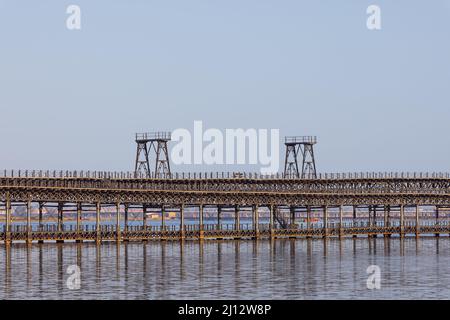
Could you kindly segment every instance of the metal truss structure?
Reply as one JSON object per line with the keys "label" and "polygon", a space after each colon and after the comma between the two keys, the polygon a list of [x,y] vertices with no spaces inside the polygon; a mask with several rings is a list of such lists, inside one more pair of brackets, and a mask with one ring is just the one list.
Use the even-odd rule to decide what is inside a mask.
{"label": "metal truss structure", "polygon": [[[0,177],[0,213],[4,213],[3,227],[0,231],[0,238],[8,243],[14,240],[36,241],[95,240],[126,240],[232,238],[340,236],[359,235],[371,236],[379,234],[386,235],[397,233],[401,236],[408,234],[430,234],[450,233],[448,214],[441,214],[450,207],[450,174],[346,174],[320,175],[315,179],[291,178],[283,175],[265,176],[245,174],[239,177],[216,174],[192,175],[171,175],[167,178],[134,178],[128,174],[119,173],[53,173],[20,171]],[[156,227],[147,225],[146,214],[151,207],[161,211],[161,225]],[[128,226],[129,210],[139,210],[142,214],[142,227]],[[14,207],[25,206],[26,224],[17,225],[13,223]],[[217,210],[217,224],[211,225],[203,223],[205,207]],[[169,208],[177,213],[178,226],[165,226],[164,211]],[[195,208],[198,219],[196,224],[186,224],[184,220],[185,207]],[[221,223],[221,211],[231,208],[235,216],[234,224],[230,226]],[[57,225],[47,225],[43,221],[49,214],[49,207],[57,211]],[[81,216],[87,212],[95,213],[96,225],[83,225]],[[102,224],[105,208],[116,218],[112,225]],[[240,218],[244,211],[251,212],[251,223],[247,226]],[[38,208],[38,223],[31,224],[32,208]],[[76,225],[68,224],[65,217],[76,213]],[[342,213],[344,208],[350,208],[354,214],[350,217]],[[432,214],[421,212],[428,207],[436,208]]]}
{"label": "metal truss structure", "polygon": [[[284,175],[291,177],[312,178],[316,178],[317,174],[314,154],[314,150],[313,146],[317,143],[317,138],[313,136],[292,136],[290,137],[285,137],[285,142],[286,150]],[[299,169],[298,158],[301,153],[302,159],[301,173]]]}
{"label": "metal truss structure", "polygon": [[168,148],[168,143],[171,139],[171,132],[154,132],[152,133],[137,133],[135,136],[135,140],[137,147],[135,165],[135,177],[139,176],[143,174],[146,178],[152,176],[150,168],[150,154],[152,153],[155,158],[155,162],[154,177],[167,177],[171,175]]}

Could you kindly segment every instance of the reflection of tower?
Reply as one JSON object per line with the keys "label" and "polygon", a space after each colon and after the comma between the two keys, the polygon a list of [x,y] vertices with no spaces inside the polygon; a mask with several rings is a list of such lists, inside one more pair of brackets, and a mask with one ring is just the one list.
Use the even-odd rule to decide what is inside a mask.
{"label": "reflection of tower", "polygon": [[155,177],[167,177],[171,175],[167,143],[171,140],[171,132],[154,132],[152,133],[142,133],[136,134],[137,151],[136,155],[135,172],[136,176],[141,173],[147,177],[151,177],[149,155],[153,150],[155,155]]}
{"label": "reflection of tower", "polygon": [[298,163],[298,156],[300,151],[302,158],[301,178],[315,178],[317,177],[313,146],[317,143],[317,138],[312,136],[296,136],[294,137],[285,137],[286,154],[285,159],[285,168],[284,172],[287,177],[293,177],[300,178],[300,173]]}

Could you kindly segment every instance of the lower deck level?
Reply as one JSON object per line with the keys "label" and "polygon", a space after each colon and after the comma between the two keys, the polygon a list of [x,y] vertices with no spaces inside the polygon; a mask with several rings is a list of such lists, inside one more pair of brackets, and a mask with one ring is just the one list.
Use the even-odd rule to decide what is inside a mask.
{"label": "lower deck level", "polygon": [[115,226],[104,226],[97,230],[86,228],[78,230],[52,230],[52,228],[43,228],[38,231],[28,231],[19,229],[11,232],[0,232],[0,238],[4,243],[19,242],[24,241],[29,243],[34,242],[62,242],[66,241],[73,242],[94,241],[98,242],[107,241],[146,241],[169,240],[177,241],[182,240],[227,239],[253,239],[276,238],[297,238],[360,237],[393,236],[400,237],[411,236],[450,235],[450,225],[425,225],[417,226],[413,225],[399,226],[372,226],[368,225],[358,226],[334,226],[325,228],[321,227],[307,228],[270,228],[270,225],[260,225],[254,229],[243,228],[225,229],[212,225],[206,225],[201,228],[197,225],[190,225],[180,229],[165,227],[133,227],[128,230],[117,230]]}

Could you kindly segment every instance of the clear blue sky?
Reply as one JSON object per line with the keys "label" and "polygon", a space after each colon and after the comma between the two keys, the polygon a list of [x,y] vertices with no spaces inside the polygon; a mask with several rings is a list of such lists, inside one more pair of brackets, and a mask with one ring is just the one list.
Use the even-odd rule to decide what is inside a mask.
{"label": "clear blue sky", "polygon": [[[91,170],[132,170],[135,153],[134,132],[191,128],[194,120],[203,120],[205,127],[228,128],[281,128],[281,135],[317,135],[319,140],[316,151],[318,169],[323,172],[364,171],[450,171],[450,0],[419,1],[311,0],[234,0],[124,1],[0,0],[0,168]],[[66,6],[78,4],[82,11],[82,28],[79,32],[66,30]],[[366,27],[366,7],[374,3],[381,7],[382,31],[369,31]],[[220,171],[234,169],[222,167]]]}

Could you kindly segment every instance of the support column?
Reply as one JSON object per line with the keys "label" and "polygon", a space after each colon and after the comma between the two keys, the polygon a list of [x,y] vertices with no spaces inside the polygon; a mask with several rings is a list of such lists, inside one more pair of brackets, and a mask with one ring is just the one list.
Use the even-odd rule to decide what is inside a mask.
{"label": "support column", "polygon": [[328,223],[328,207],[326,204],[323,208],[323,222],[324,238],[328,237],[327,236],[328,230],[327,231]]}
{"label": "support column", "polygon": [[144,203],[143,205],[143,230],[146,230],[147,228],[147,207]]}
{"label": "support column", "polygon": [[387,207],[387,225],[389,228],[391,224],[390,222],[390,218],[391,208],[389,204]]}
{"label": "support column", "polygon": [[251,209],[252,225],[252,230],[255,230],[255,216],[254,211],[254,207],[252,204]]}
{"label": "support column", "polygon": [[161,207],[161,226],[162,230],[165,230],[165,207],[163,204]]}
{"label": "support column", "polygon": [[31,243],[32,239],[31,231],[31,202],[32,201],[28,200],[26,205],[27,223],[27,239],[26,241],[28,244]]}
{"label": "support column", "polygon": [[81,222],[82,206],[81,202],[78,202],[77,205],[77,216],[76,227],[77,237],[76,242],[80,243],[82,240],[80,236],[81,229],[82,227]]}
{"label": "support column", "polygon": [[42,231],[43,214],[43,209],[44,205],[43,202],[39,202],[39,206],[38,211],[39,209],[38,224],[38,230],[41,231]]}
{"label": "support column", "polygon": [[[439,224],[439,208],[437,205],[435,208],[436,213],[434,214],[436,215],[435,218],[435,225],[438,226]],[[436,237],[439,237],[440,235],[439,231],[438,233],[437,231],[435,234]]]}
{"label": "support column", "polygon": [[[63,230],[63,214],[64,204],[63,202],[59,202],[57,208],[58,214],[57,212],[58,217],[57,222],[57,230],[58,232],[62,232]],[[56,243],[62,243],[65,241],[62,239],[58,239],[60,240],[56,240]]]}
{"label": "support column", "polygon": [[274,236],[274,206],[272,203],[269,207],[270,215],[270,223],[269,221],[270,235],[272,239]]}
{"label": "support column", "polygon": [[[376,225],[376,209],[377,209],[376,205],[372,205],[370,210],[369,215],[371,214],[370,227],[375,227]],[[376,238],[377,236],[376,232],[374,232],[370,237]]]}
{"label": "support column", "polygon": [[404,237],[404,205],[402,205],[404,204],[400,205],[400,237]]}
{"label": "support column", "polygon": [[76,229],[77,233],[80,233],[81,229],[81,217],[82,207],[81,203],[77,203],[77,214]]}
{"label": "support column", "polygon": [[5,244],[10,244],[11,240],[11,211],[12,207],[9,193],[7,193],[6,200],[5,208],[6,212],[5,217],[6,221],[5,222]]}
{"label": "support column", "polygon": [[[355,206],[353,206],[353,221],[352,225],[353,224],[352,228],[355,228],[356,218],[357,217],[356,212],[357,207]],[[355,238],[357,237],[356,234],[352,234],[354,235],[351,237]]]}
{"label": "support column", "polygon": [[375,205],[372,207],[373,211],[373,217],[372,222],[373,226],[376,226],[377,224],[377,205]]}
{"label": "support column", "polygon": [[101,241],[100,219],[100,215],[101,207],[100,202],[97,202],[96,205],[96,241],[99,242]]}
{"label": "support column", "polygon": [[57,225],[57,231],[60,232],[62,231],[62,224],[63,208],[64,204],[60,202],[58,204],[58,209],[57,207],[58,212]]}
{"label": "support column", "polygon": [[218,230],[222,229],[220,227],[221,219],[222,207],[220,204],[217,208],[217,224],[216,229]]}
{"label": "support column", "polygon": [[383,207],[383,230],[384,228],[383,236],[386,237],[387,237],[386,230],[387,232],[386,228],[388,227],[388,219],[387,212],[388,214],[387,207],[385,204]]}
{"label": "support column", "polygon": [[[38,202],[38,231],[43,231],[43,224],[42,226],[43,220],[43,213],[44,203],[42,202]],[[44,243],[44,240],[40,239],[38,241],[39,245],[40,244]]]}
{"label": "support column", "polygon": [[438,225],[439,223],[439,208],[437,205],[435,208],[435,224]]}
{"label": "support column", "polygon": [[180,227],[179,225],[180,233],[180,239],[183,240],[184,240],[185,236],[184,218],[184,204],[181,204],[180,209]]}
{"label": "support column", "polygon": [[[389,228],[391,226],[390,217],[391,209],[390,205],[387,205],[385,208],[385,222],[385,227]],[[392,235],[390,234],[385,233],[384,235],[385,237],[389,237]]]}
{"label": "support column", "polygon": [[129,204],[126,203],[124,206],[124,232],[127,233],[128,231],[128,214]]}
{"label": "support column", "polygon": [[308,234],[310,233],[311,229],[311,208],[308,204],[308,206],[306,206],[306,211],[307,219],[306,217],[307,230]]}
{"label": "support column", "polygon": [[258,239],[259,237],[259,220],[258,207],[257,205],[253,205],[252,207],[254,218],[254,228],[253,226],[255,233],[255,238]]}
{"label": "support column", "polygon": [[203,204],[200,204],[199,207],[199,239],[202,240],[204,236],[203,223]]}
{"label": "support column", "polygon": [[341,238],[343,235],[343,205],[340,205],[339,210],[339,237]]}
{"label": "support column", "polygon": [[416,211],[415,215],[416,223],[415,222],[416,226],[416,238],[418,238],[420,234],[420,229],[419,212],[419,205],[416,205]]}
{"label": "support column", "polygon": [[121,239],[121,235],[120,218],[120,202],[117,202],[116,207],[116,240],[119,242]]}
{"label": "support column", "polygon": [[239,205],[235,205],[235,230],[240,230],[240,216],[239,209],[240,211]]}
{"label": "support column", "polygon": [[295,206],[290,206],[290,222],[291,228],[294,227],[295,223]]}

